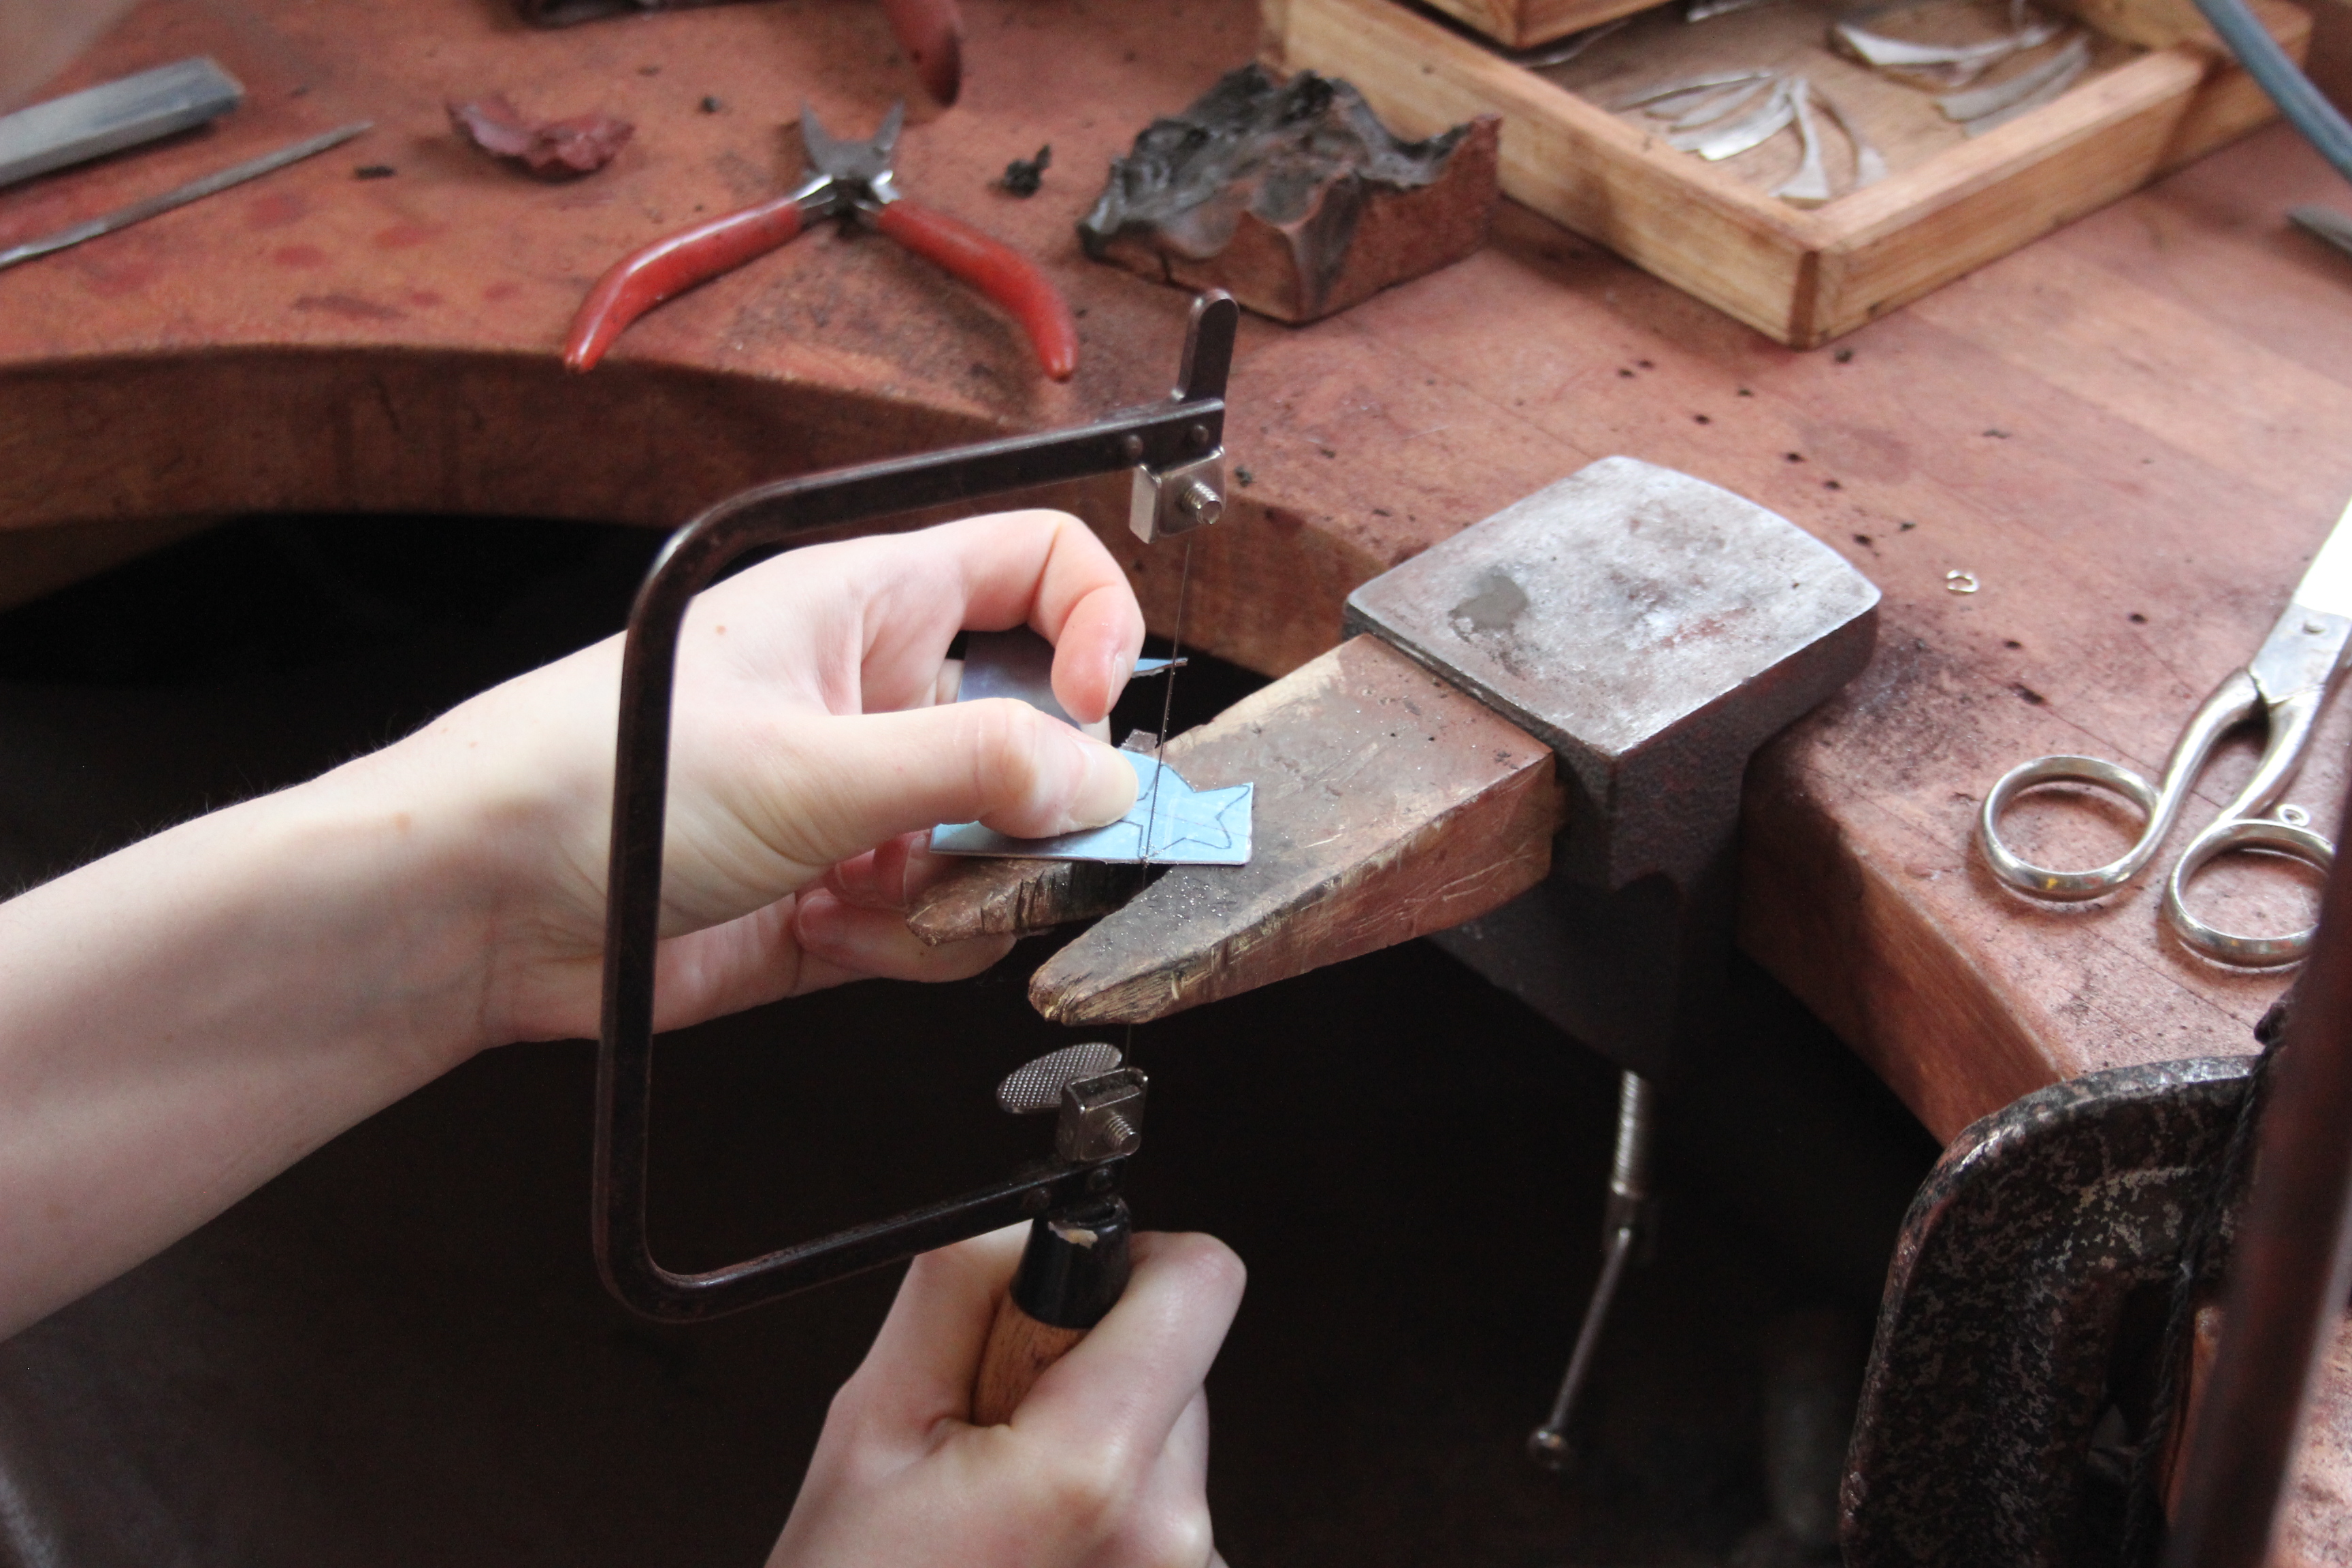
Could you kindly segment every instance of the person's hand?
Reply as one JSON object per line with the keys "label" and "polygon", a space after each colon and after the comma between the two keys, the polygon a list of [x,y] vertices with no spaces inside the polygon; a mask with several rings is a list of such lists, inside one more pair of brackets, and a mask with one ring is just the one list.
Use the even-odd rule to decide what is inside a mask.
{"label": "person's hand", "polygon": [[[665,1029],[862,975],[950,980],[979,972],[1010,946],[999,938],[927,948],[905,928],[904,907],[938,867],[917,837],[934,823],[975,820],[1019,836],[1039,836],[1112,822],[1134,802],[1133,770],[1106,745],[1012,700],[951,703],[946,650],[959,630],[1029,626],[1055,643],[1055,695],[1083,723],[1104,718],[1132,669],[1145,628],[1130,588],[1105,547],[1073,517],[1035,510],[789,552],[706,591],[686,618],[677,671],[656,1024]],[[617,637],[486,693],[356,768],[394,771],[392,795],[445,802],[482,875],[488,963],[479,1044],[593,1034],[597,1019],[620,644]]]}
{"label": "person's hand", "polygon": [[768,1568],[1206,1568],[1218,1563],[1204,1490],[1209,1421],[1202,1384],[1241,1300],[1245,1271],[1231,1250],[1206,1235],[1137,1235],[1133,1274],[1126,1293],[1106,1319],[1040,1377],[1006,1425],[970,1426],[971,1387],[997,1302],[1004,1295],[1029,1227],[1021,1225],[917,1258],[866,1362],[835,1396],[803,1485]]}

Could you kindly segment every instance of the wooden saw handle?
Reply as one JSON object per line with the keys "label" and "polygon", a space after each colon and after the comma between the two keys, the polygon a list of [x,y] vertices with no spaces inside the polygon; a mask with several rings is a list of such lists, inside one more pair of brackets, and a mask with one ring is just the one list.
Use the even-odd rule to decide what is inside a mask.
{"label": "wooden saw handle", "polygon": [[1039,1377],[1074,1346],[1114,1306],[1125,1289],[1130,1268],[1131,1220],[1123,1200],[1116,1198],[1074,1214],[1036,1219],[1011,1289],[999,1304],[973,1384],[971,1422],[979,1426],[999,1425],[1009,1419]]}

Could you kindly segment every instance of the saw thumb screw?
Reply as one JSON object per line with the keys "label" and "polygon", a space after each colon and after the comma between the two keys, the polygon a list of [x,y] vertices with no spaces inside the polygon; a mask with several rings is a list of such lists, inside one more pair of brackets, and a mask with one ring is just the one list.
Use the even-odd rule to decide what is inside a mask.
{"label": "saw thumb screw", "polygon": [[1199,478],[1188,481],[1178,497],[1177,504],[1188,521],[1199,526],[1212,526],[1222,518],[1223,501],[1215,488]]}

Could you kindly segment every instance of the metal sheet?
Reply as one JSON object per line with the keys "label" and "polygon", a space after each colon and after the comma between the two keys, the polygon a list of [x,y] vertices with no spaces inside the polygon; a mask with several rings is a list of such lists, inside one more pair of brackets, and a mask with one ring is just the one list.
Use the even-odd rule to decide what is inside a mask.
{"label": "metal sheet", "polygon": [[1162,865],[1244,865],[1250,860],[1253,784],[1196,792],[1174,769],[1140,752],[1121,751],[1139,778],[1137,805],[1121,820],[1103,827],[1040,839],[1014,838],[974,822],[934,827],[929,847],[945,854]]}
{"label": "metal sheet", "polygon": [[[1034,631],[1024,627],[1003,632],[975,632],[965,634],[966,649],[958,696],[960,701],[1002,697],[1022,700],[1059,720],[1077,726],[1053,694],[1051,681],[1054,645]],[[1169,658],[1138,658],[1130,680],[1162,674],[1173,667]]]}

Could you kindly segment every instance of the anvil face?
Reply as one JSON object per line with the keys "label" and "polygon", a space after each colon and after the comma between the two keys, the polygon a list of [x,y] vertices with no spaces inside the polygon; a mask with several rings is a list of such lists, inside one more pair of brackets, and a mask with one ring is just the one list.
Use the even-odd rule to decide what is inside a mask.
{"label": "anvil face", "polygon": [[1722,851],[1737,823],[1741,773],[1756,747],[1836,690],[1868,661],[1879,591],[1834,552],[1779,515],[1707,482],[1627,457],[1606,458],[1496,513],[1358,589],[1348,601],[1349,629],[1370,631],[1521,725],[1557,752],[1575,799],[1558,870],[1612,889],[1660,871],[1682,882]]}
{"label": "anvil face", "polygon": [[[1878,591],[1833,551],[1775,513],[1705,481],[1627,457],[1599,461],[1488,518],[1360,588],[1349,600],[1349,619],[1437,668],[1569,754],[1607,763],[1624,757],[1811,650],[1876,605]],[[1810,691],[1755,715],[1762,738],[1821,700]]]}

